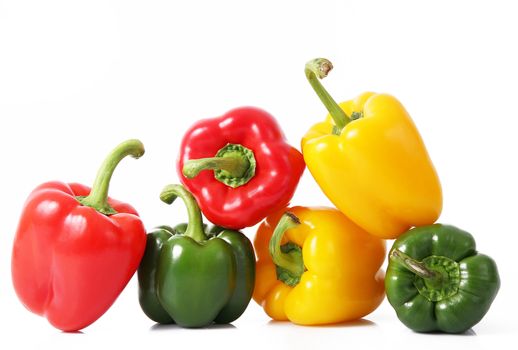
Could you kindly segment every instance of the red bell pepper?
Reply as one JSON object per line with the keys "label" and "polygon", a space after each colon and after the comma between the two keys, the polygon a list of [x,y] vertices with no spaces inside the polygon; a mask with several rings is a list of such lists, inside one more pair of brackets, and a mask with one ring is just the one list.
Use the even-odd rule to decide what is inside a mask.
{"label": "red bell pepper", "polygon": [[15,238],[12,257],[12,277],[15,290],[22,303],[32,312],[46,317],[53,326],[64,331],[74,331],[82,329],[95,321],[110,307],[137,269],[145,249],[146,239],[145,229],[135,209],[130,205],[108,198],[107,193],[112,174],[119,161],[128,155],[138,158],[145,152],[139,140],[130,140],[121,144],[108,156],[98,172],[93,188],[73,183],[51,182],[40,185],[30,195],[25,204]]}
{"label": "red bell pepper", "polygon": [[177,164],[177,168],[181,181],[195,197],[208,220],[217,225],[233,229],[240,229],[254,225],[270,214],[286,206],[293,195],[305,167],[303,157],[299,151],[287,144],[283,133],[274,118],[265,111],[250,107],[234,109],[221,117],[198,121],[188,130],[183,139]]}

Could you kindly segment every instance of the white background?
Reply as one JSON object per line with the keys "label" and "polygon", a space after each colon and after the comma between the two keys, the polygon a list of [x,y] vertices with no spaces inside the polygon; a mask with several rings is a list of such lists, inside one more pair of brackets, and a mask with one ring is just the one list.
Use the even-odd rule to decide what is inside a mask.
{"label": "white background", "polygon": [[[0,348],[6,349],[6,343],[56,349],[135,346],[179,348],[203,345],[218,348],[347,348],[378,346],[408,348],[472,348],[509,347],[517,341],[516,262],[518,235],[516,221],[518,213],[517,161],[518,11],[512,1],[258,1],[254,3],[243,1],[12,1],[0,1],[0,115],[1,169],[0,194]],[[454,224],[475,234],[479,250],[496,258],[503,283],[499,294],[486,317],[466,335],[424,335],[411,332],[400,323],[386,299],[378,309],[359,323],[322,327],[302,327],[284,323],[272,323],[255,302],[233,326],[196,330],[154,326],[138,308],[136,279],[132,280],[110,310],[81,334],[64,334],[51,327],[45,320],[25,310],[14,294],[10,274],[10,256],[17,221],[25,198],[38,183],[55,179],[90,184],[103,157],[118,143],[129,138],[140,138],[148,151],[141,160],[124,159],[112,179],[111,196],[135,204],[148,228],[183,221],[186,213],[179,204],[171,208],[157,199],[163,185],[179,181],[173,168],[182,134],[198,118],[214,117],[240,105],[260,106],[277,117],[289,141],[297,147],[304,132],[327,113],[306,81],[303,71],[305,61],[320,56],[332,59],[336,68],[323,83],[337,100],[346,100],[366,90],[391,93],[401,100],[416,122],[443,183],[444,207],[440,222]],[[292,203],[299,205],[329,205],[307,170]],[[252,239],[253,228],[244,231]]]}

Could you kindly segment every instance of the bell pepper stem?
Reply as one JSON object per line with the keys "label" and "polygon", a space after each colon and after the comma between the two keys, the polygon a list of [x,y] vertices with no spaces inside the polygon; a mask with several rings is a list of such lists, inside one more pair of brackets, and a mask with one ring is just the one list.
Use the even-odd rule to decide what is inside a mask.
{"label": "bell pepper stem", "polygon": [[393,249],[390,254],[390,259],[398,262],[404,266],[404,267],[418,276],[424,279],[435,279],[441,277],[436,272],[429,269],[422,263],[412,258],[398,249]]}
{"label": "bell pepper stem", "polygon": [[336,126],[333,129],[333,134],[340,135],[343,128],[352,120],[340,107],[319,81],[326,77],[333,68],[332,62],[324,58],[316,58],[306,63],[305,70],[306,78],[330,114]]}
{"label": "bell pepper stem", "polygon": [[195,199],[190,192],[181,185],[177,184],[171,184],[166,186],[165,186],[160,195],[160,198],[164,203],[171,204],[179,197],[182,199],[187,209],[188,217],[188,223],[184,235],[189,237],[199,243],[208,239],[203,229],[203,222],[201,212]]}
{"label": "bell pepper stem", "polygon": [[282,238],[285,232],[286,231],[300,225],[300,220],[292,212],[287,212],[283,214],[276,227],[269,242],[269,251],[273,261],[277,268],[278,279],[291,286],[296,285],[300,280],[300,278],[304,271],[304,265],[300,247],[294,245],[289,242],[290,247],[288,252],[283,251],[281,244]]}
{"label": "bell pepper stem", "polygon": [[414,281],[414,285],[422,296],[426,298],[430,301],[439,301],[456,294],[459,288],[461,280],[461,274],[459,264],[455,261],[446,256],[430,255],[419,262],[397,249],[393,249],[390,254],[390,260],[395,261],[402,265],[408,270],[413,273],[418,277]]}
{"label": "bell pepper stem", "polygon": [[256,162],[253,151],[239,144],[228,144],[216,152],[215,157],[189,160],[185,162],[183,167],[182,172],[185,177],[190,179],[196,177],[202,170],[214,170],[214,177],[219,181],[230,187],[235,188],[243,185],[250,181],[255,176]]}
{"label": "bell pepper stem", "polygon": [[131,139],[119,144],[105,159],[98,171],[89,196],[77,197],[77,199],[82,205],[91,207],[106,215],[112,215],[117,213],[108,203],[108,192],[111,178],[115,169],[120,161],[124,158],[129,155],[137,159],[141,157],[145,152],[144,147],[141,141],[135,139]]}
{"label": "bell pepper stem", "polygon": [[183,171],[184,176],[190,179],[195,178],[202,170],[223,170],[229,173],[230,176],[235,177],[242,177],[249,167],[249,163],[247,159],[237,156],[231,157],[220,157],[204,158],[186,161],[184,164]]}

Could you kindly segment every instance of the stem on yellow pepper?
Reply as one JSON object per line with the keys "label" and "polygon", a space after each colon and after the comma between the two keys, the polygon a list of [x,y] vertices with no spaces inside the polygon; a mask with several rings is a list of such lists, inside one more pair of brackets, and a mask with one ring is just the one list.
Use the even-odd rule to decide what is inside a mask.
{"label": "stem on yellow pepper", "polygon": [[276,266],[277,274],[277,279],[290,286],[294,286],[298,284],[304,271],[304,265],[301,248],[294,243],[290,242],[281,246],[281,241],[285,231],[300,225],[300,220],[293,214],[289,212],[285,212],[279,221],[269,242],[269,250],[273,261]]}
{"label": "stem on yellow pepper", "polygon": [[332,134],[339,135],[343,129],[352,119],[345,113],[322,85],[319,79],[324,79],[333,68],[332,62],[324,58],[316,58],[306,63],[305,70],[306,78],[332,117],[335,124]]}

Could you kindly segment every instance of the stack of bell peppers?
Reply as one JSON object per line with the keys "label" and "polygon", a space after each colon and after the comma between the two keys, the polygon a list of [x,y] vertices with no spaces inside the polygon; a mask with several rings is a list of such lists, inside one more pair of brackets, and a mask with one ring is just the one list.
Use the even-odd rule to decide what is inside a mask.
{"label": "stack of bell peppers", "polygon": [[[188,221],[174,226],[160,225],[147,234],[135,208],[108,197],[109,184],[117,164],[128,155],[138,158],[144,154],[144,147],[139,140],[129,140],[116,147],[102,164],[91,188],[76,183],[48,182],[36,188],[25,203],[13,246],[12,263],[13,284],[22,303],[30,310],[47,318],[52,325],[64,331],[74,331],[86,327],[103,315],[138,269],[139,302],[145,314],[156,323],[174,323],[184,327],[204,327],[216,323],[231,323],[241,316],[253,297],[271,318],[303,325],[331,324],[359,319],[374,311],[386,296],[405,326],[419,332],[440,331],[462,333],[483,319],[497,293],[500,283],[496,263],[489,257],[477,252],[474,239],[470,234],[452,226],[436,224],[442,208],[442,194],[438,176],[416,127],[402,104],[392,96],[368,92],[340,104],[336,103],[320,82],[333,67],[327,59],[316,59],[307,63],[304,74],[329,113],[327,119],[311,127],[301,141],[302,153],[288,144],[279,125],[271,115],[257,108],[237,108],[220,117],[198,121],[185,133],[177,161],[177,173],[182,184],[167,184],[160,194],[160,200],[169,206],[179,197],[187,208]],[[306,166],[320,187],[336,208],[288,206]],[[396,239],[390,251],[386,277],[382,267],[386,256],[385,239]],[[240,230],[259,224],[253,245]],[[214,225],[203,224],[203,216]]]}

